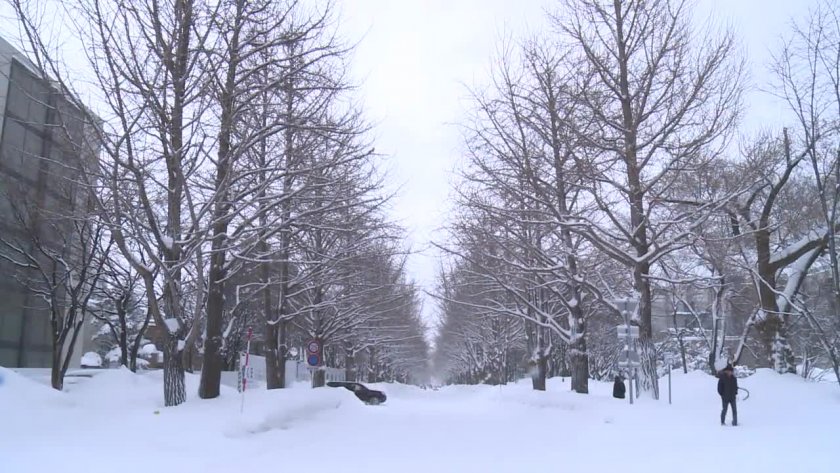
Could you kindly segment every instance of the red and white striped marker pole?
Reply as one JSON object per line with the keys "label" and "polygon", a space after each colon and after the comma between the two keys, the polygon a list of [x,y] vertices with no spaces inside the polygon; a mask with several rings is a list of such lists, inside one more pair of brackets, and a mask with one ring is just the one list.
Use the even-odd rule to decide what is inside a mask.
{"label": "red and white striped marker pole", "polygon": [[253,332],[251,327],[248,328],[246,343],[246,351],[244,365],[242,368],[242,388],[241,409],[241,413],[244,412],[245,397],[245,393],[247,386],[247,375],[249,363],[250,344]]}

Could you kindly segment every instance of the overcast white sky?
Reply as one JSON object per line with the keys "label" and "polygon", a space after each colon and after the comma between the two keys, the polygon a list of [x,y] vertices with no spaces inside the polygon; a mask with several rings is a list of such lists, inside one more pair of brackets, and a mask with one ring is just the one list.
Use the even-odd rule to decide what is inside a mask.
{"label": "overcast white sky", "polygon": [[[409,231],[409,244],[416,252],[409,257],[409,275],[428,290],[433,290],[438,264],[435,250],[428,246],[446,217],[451,177],[459,156],[460,135],[456,124],[462,116],[466,87],[487,73],[499,38],[505,34],[525,33],[530,25],[537,27],[543,23],[542,6],[551,3],[541,0],[520,1],[498,0],[338,0],[346,38],[359,42],[354,58],[353,68],[356,79],[362,82],[361,96],[366,110],[376,125],[376,150],[392,157],[388,161],[393,184],[402,186],[393,206],[394,215]],[[434,310],[434,301],[426,297],[424,312],[430,321]]]}
{"label": "overcast white sky", "polygon": [[[466,88],[486,77],[501,37],[514,38],[547,29],[544,10],[560,8],[559,0],[335,0],[341,12],[341,33],[348,42],[358,42],[352,66],[355,79],[361,86],[359,98],[376,127],[375,145],[378,152],[387,154],[392,186],[403,186],[392,205],[394,217],[409,230],[409,244],[416,252],[409,259],[409,273],[424,289],[433,291],[438,264],[437,252],[428,246],[431,239],[443,237],[438,230],[446,220],[451,186],[456,184],[452,174],[459,160],[461,145],[457,124],[464,117]],[[790,18],[803,17],[818,0],[697,0],[697,18],[705,18],[710,14],[735,28],[749,57],[752,83],[764,86],[769,50],[779,44],[780,35],[787,32]],[[752,131],[760,127],[781,126],[781,108],[765,95],[756,92],[749,96],[745,130]],[[5,2],[0,0],[0,32],[15,44],[16,25]],[[435,302],[427,297],[424,312],[430,323],[434,316]],[[69,49],[76,45],[71,38],[66,44]]]}
{"label": "overcast white sky", "polygon": [[[393,205],[394,215],[409,231],[410,244],[416,252],[409,259],[409,274],[427,290],[434,290],[438,262],[437,252],[429,246],[429,241],[442,236],[438,230],[446,220],[451,186],[457,184],[452,174],[460,158],[460,133],[455,125],[464,117],[466,87],[486,76],[500,39],[505,36],[520,36],[546,27],[544,10],[558,8],[560,1],[550,0],[338,0],[346,39],[359,41],[353,66],[356,79],[362,81],[361,95],[370,118],[376,123],[376,149],[392,157],[388,161],[393,181],[404,186]],[[760,85],[765,78],[770,48],[776,46],[792,17],[802,17],[817,0],[698,0],[697,16],[704,19],[710,14],[735,28],[748,55],[753,82]],[[749,96],[750,108],[745,119],[746,130],[780,124],[781,109],[756,91]],[[424,312],[430,323],[434,317],[434,300],[427,298]]]}

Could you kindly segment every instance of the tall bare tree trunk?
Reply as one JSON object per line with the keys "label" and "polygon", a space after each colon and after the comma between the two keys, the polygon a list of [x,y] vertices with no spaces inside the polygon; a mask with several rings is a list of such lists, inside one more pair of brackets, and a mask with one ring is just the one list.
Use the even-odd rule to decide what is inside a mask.
{"label": "tall bare tree trunk", "polygon": [[537,356],[533,359],[532,386],[532,390],[542,391],[546,391],[547,363],[547,357],[543,356]]}
{"label": "tall bare tree trunk", "polygon": [[[129,369],[133,372],[137,372],[137,359],[141,343],[143,339],[152,317],[151,311],[147,309],[144,322],[137,334],[130,348]],[[191,348],[189,345],[187,349]]]}
{"label": "tall bare tree trunk", "polygon": [[[281,389],[286,387],[285,362],[288,351],[287,328],[289,305],[289,271],[292,241],[291,231],[293,172],[295,161],[295,93],[292,73],[287,73],[281,89],[285,128],[283,134],[283,143],[282,164],[284,171],[282,182],[282,197],[279,202],[280,212],[280,224],[277,258],[277,280],[278,292],[276,306],[276,315],[270,307],[272,302],[269,294],[264,300],[266,316],[268,321],[266,333],[268,338],[269,354],[266,358],[267,372],[272,374],[267,389]],[[263,277],[266,284],[270,283],[267,266]],[[267,221],[267,213],[264,212],[264,221],[260,224],[264,226]],[[264,155],[268,152],[263,142]],[[262,156],[261,160],[267,160],[268,156]],[[294,56],[293,51],[289,51],[289,56]],[[267,242],[264,247],[267,253],[268,247]]]}
{"label": "tall bare tree trunk", "polygon": [[[758,289],[760,312],[755,324],[760,340],[760,361],[780,373],[795,373],[796,369],[795,360],[789,343],[787,339],[787,316],[780,313],[776,293],[777,282],[776,275],[781,268],[779,264],[772,262],[770,218],[776,194],[781,188],[779,184],[771,192],[760,217],[760,226],[755,232],[755,241],[757,261]],[[791,163],[790,143],[787,130],[784,130],[784,150],[786,162]]]}
{"label": "tall bare tree trunk", "polygon": [[182,361],[182,350],[179,349],[179,337],[174,334],[167,334],[164,344],[163,350],[164,356],[164,395],[165,406],[168,407],[180,405],[186,401],[185,371]]}
{"label": "tall bare tree trunk", "polygon": [[204,361],[199,390],[200,397],[205,399],[218,397],[220,392],[221,375],[224,365],[221,352],[223,340],[224,311],[225,307],[224,294],[227,274],[226,263],[228,248],[227,232],[231,216],[231,180],[236,160],[233,149],[234,122],[237,118],[234,108],[238,105],[237,96],[237,79],[239,71],[239,65],[243,52],[240,46],[240,34],[243,29],[245,4],[244,0],[239,0],[234,3],[232,30],[223,33],[231,33],[224,56],[224,68],[225,74],[222,89],[218,91],[221,114],[215,183],[218,196],[214,205],[207,305],[207,318]]}
{"label": "tall bare tree trunk", "polygon": [[645,258],[649,250],[644,202],[645,194],[641,181],[640,168],[637,155],[638,149],[635,119],[633,109],[632,96],[629,83],[629,56],[627,50],[625,27],[621,0],[613,0],[616,22],[616,35],[619,71],[619,89],[622,118],[624,126],[624,161],[629,191],[630,215],[630,224],[633,231],[631,242],[639,258],[633,268],[633,276],[634,288],[639,297],[638,312],[639,316],[641,357],[643,378],[642,385],[645,390],[652,391],[654,398],[658,400],[658,378],[656,372],[656,362],[651,320],[652,308],[650,281],[648,277],[650,273],[650,265]]}
{"label": "tall bare tree trunk", "polygon": [[357,381],[356,355],[352,348],[350,348],[345,351],[345,380],[349,382],[353,382]]}
{"label": "tall bare tree trunk", "polygon": [[795,365],[791,349],[786,340],[783,316],[779,312],[775,290],[777,285],[775,268],[770,265],[771,253],[770,244],[770,228],[762,228],[756,233],[757,271],[759,279],[758,286],[759,303],[761,312],[757,318],[755,326],[759,336],[760,343],[759,360],[764,366],[771,367],[779,373],[795,372]]}
{"label": "tall bare tree trunk", "polygon": [[266,373],[267,389],[276,389],[283,388],[283,376],[281,372],[284,368],[279,360],[278,333],[278,323],[268,320],[265,327],[266,367]]}
{"label": "tall bare tree trunk", "polygon": [[326,380],[326,371],[323,367],[319,367],[314,370],[312,376],[312,388],[316,388],[325,386]]}
{"label": "tall bare tree trunk", "polygon": [[377,350],[373,347],[368,348],[368,362],[367,383],[374,383],[378,381],[377,376],[376,370],[377,356]]}
{"label": "tall bare tree trunk", "polygon": [[571,378],[572,390],[581,394],[588,394],[588,384],[589,372],[588,357],[585,337],[581,337],[571,345],[570,355],[571,355],[572,374]]}
{"label": "tall bare tree trunk", "polygon": [[124,367],[128,367],[132,371],[136,371],[136,369],[131,369],[129,361],[129,350],[127,336],[128,329],[127,324],[127,313],[126,306],[128,295],[123,295],[118,302],[117,313],[120,329],[120,333],[118,339],[118,344],[121,351],[120,358],[120,364]]}
{"label": "tall bare tree trunk", "polygon": [[64,378],[62,373],[63,349],[64,347],[53,337],[51,372],[51,384],[52,388],[60,391],[63,390],[63,386]]}
{"label": "tall bare tree trunk", "polygon": [[547,329],[535,324],[533,332],[530,364],[531,366],[532,390],[546,391],[546,382],[548,367],[547,338],[548,334],[546,333]]}
{"label": "tall bare tree trunk", "polygon": [[277,360],[279,365],[278,378],[279,387],[284,388],[288,387],[288,381],[286,378],[286,372],[285,367],[288,350],[288,322],[282,319],[279,323],[279,343],[277,356]]}
{"label": "tall bare tree trunk", "polygon": [[226,243],[225,234],[227,230],[226,218],[217,216],[218,220],[214,227],[214,235],[211,252],[209,275],[206,317],[206,337],[204,343],[204,354],[199,389],[199,395],[202,399],[206,399],[218,397],[220,392],[221,374],[224,367],[224,362],[221,351],[223,341],[224,309],[225,302],[224,293],[226,272],[224,268],[226,260],[226,250],[222,248]]}

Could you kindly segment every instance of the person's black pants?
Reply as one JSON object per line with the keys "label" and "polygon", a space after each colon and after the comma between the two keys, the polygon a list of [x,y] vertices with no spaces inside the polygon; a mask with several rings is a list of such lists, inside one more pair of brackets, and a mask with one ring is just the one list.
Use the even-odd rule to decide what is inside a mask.
{"label": "person's black pants", "polygon": [[720,418],[721,424],[724,424],[728,408],[731,404],[732,411],[733,425],[737,425],[737,410],[736,403],[735,399],[729,400],[722,398],[722,409]]}

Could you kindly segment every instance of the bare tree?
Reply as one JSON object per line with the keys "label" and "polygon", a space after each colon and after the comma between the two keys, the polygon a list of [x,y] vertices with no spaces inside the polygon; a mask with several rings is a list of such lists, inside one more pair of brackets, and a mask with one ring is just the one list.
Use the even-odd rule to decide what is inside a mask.
{"label": "bare tree", "polygon": [[[236,244],[225,273],[229,277],[240,268],[260,264],[260,278],[242,289],[253,297],[261,297],[265,324],[267,376],[269,389],[285,387],[284,362],[286,357],[290,324],[304,312],[301,298],[314,275],[298,262],[302,256],[300,243],[316,228],[311,223],[348,205],[342,198],[352,199],[355,194],[340,195],[344,189],[336,178],[340,173],[327,172],[333,168],[350,169],[366,160],[368,155],[336,152],[364,132],[364,127],[355,127],[357,114],[339,112],[339,105],[349,87],[344,76],[344,61],[347,51],[333,35],[331,3],[310,10],[296,2],[290,2],[282,13],[273,17],[283,19],[271,32],[262,32],[274,39],[263,41],[258,49],[261,65],[246,79],[255,92],[254,103],[241,109],[243,119],[235,136],[253,136],[241,148],[244,170],[243,189],[253,194],[240,215],[232,221],[235,231],[227,230],[231,244]],[[319,209],[311,205],[319,192],[325,196]],[[252,134],[248,128],[265,131],[260,134]],[[278,41],[276,51],[271,50],[272,41]],[[330,176],[321,180],[315,176]]]}
{"label": "bare tree", "polygon": [[[777,296],[778,287],[784,283],[784,293],[792,300],[801,288],[806,274],[826,244],[825,230],[820,231],[811,226],[812,218],[802,211],[790,212],[797,200],[808,202],[806,184],[796,172],[805,158],[805,154],[793,155],[786,130],[781,141],[763,137],[753,146],[746,150],[745,159],[738,164],[737,176],[753,183],[753,187],[745,198],[733,201],[729,206],[733,233],[747,242],[741,246],[739,258],[750,276],[758,301],[758,308],[746,323],[741,342],[734,356],[735,361],[739,361],[747,342],[747,336],[752,327],[757,327],[760,337],[759,361],[783,373],[795,370],[795,363],[787,335],[788,301]],[[782,270],[794,271],[794,276],[782,278]]]}
{"label": "bare tree", "polygon": [[91,309],[91,300],[102,273],[104,258],[101,246],[104,228],[95,218],[84,218],[81,214],[61,216],[50,215],[37,205],[21,205],[19,200],[13,205],[16,222],[21,230],[19,238],[0,237],[0,258],[11,263],[18,271],[16,277],[24,288],[39,299],[48,314],[52,347],[51,384],[54,389],[62,390],[65,376],[68,369],[86,317]]}
{"label": "bare tree", "polygon": [[641,336],[643,387],[658,398],[658,389],[651,317],[651,265],[663,255],[686,242],[689,235],[726,201],[709,202],[689,211],[676,211],[664,202],[680,175],[705,167],[724,147],[740,112],[742,65],[739,61],[732,33],[717,34],[711,27],[698,31],[692,27],[691,2],[684,0],[613,1],[569,0],[565,4],[568,15],[554,17],[563,37],[577,54],[572,65],[580,71],[574,98],[583,118],[573,123],[574,131],[587,151],[576,155],[590,182],[589,193],[599,207],[600,219],[576,219],[574,229],[607,255],[626,266],[633,274],[633,288],[639,301],[637,316]]}
{"label": "bare tree", "polygon": [[345,331],[333,337],[334,343],[340,343],[342,348],[347,381],[359,380],[363,372],[367,374],[366,380],[374,382],[393,381],[419,383],[427,374],[428,349],[424,336],[424,328],[420,319],[421,304],[417,290],[407,279],[404,256],[390,241],[376,246],[348,263],[357,268],[355,276],[346,284],[338,306],[344,306],[341,310],[349,316],[355,307],[353,323],[344,323]]}
{"label": "bare tree", "polygon": [[[214,162],[215,174],[208,176],[207,189],[212,194],[213,209],[211,219],[205,351],[199,394],[206,399],[218,396],[221,376],[225,303],[224,298],[226,282],[242,265],[240,260],[230,255],[243,236],[252,244],[255,240],[249,237],[262,222],[263,227],[259,231],[266,233],[267,215],[274,203],[283,202],[282,198],[269,198],[268,193],[279,173],[273,171],[277,164],[266,155],[260,156],[262,167],[248,156],[254,146],[264,146],[274,136],[293,126],[293,117],[275,113],[274,119],[268,119],[269,111],[283,106],[277,99],[288,85],[289,77],[283,77],[303,61],[293,47],[301,44],[313,26],[295,23],[302,10],[297,2],[241,1],[223,5],[213,19],[212,27],[218,44],[208,52],[206,60],[219,119],[217,156]],[[318,57],[318,48],[326,46],[317,44],[315,50],[305,53]],[[263,114],[254,114],[253,109],[262,110]],[[323,17],[317,16],[314,21],[316,25]]]}
{"label": "bare tree", "polygon": [[[201,225],[210,207],[196,201],[192,186],[207,152],[201,118],[208,106],[201,92],[206,82],[199,61],[209,33],[205,14],[212,15],[213,9],[203,9],[200,1],[184,0],[163,4],[149,0],[122,0],[114,3],[91,0],[67,5],[69,17],[74,19],[75,32],[84,43],[95,86],[101,98],[100,117],[91,117],[91,122],[100,124],[95,139],[105,154],[97,173],[89,172],[81,179],[88,189],[94,206],[124,258],[141,277],[145,287],[145,299],[156,325],[164,329],[164,396],[166,406],[178,405],[186,399],[182,357],[184,347],[190,346],[197,336],[199,324],[194,324],[195,312],[185,310],[183,287],[185,272],[200,256],[206,231]],[[27,2],[12,0],[13,5],[23,28],[31,50],[42,70],[68,90],[74,89],[59,58],[52,55],[54,49],[43,39],[51,36],[38,28],[39,24]],[[192,276],[204,278],[200,271]],[[93,113],[79,104],[86,113]]]}
{"label": "bare tree", "polygon": [[[462,260],[440,276],[439,299],[441,318],[437,336],[434,363],[437,375],[450,382],[470,384],[482,383],[493,384],[503,384],[514,379],[508,367],[521,361],[516,355],[525,356],[526,343],[524,329],[526,323],[522,317],[513,317],[500,312],[505,296],[504,290],[487,282],[480,272],[469,270],[470,262]],[[538,382],[536,387],[542,387]]]}
{"label": "bare tree", "polygon": [[[552,336],[567,346],[572,368],[572,384],[575,391],[586,394],[589,373],[586,346],[586,321],[602,299],[592,267],[586,264],[594,249],[569,225],[571,217],[587,218],[595,208],[583,198],[584,183],[575,156],[582,152],[580,140],[570,126],[580,114],[572,89],[577,86],[567,62],[570,50],[561,46],[539,46],[547,40],[533,40],[523,45],[519,51],[505,51],[494,72],[493,84],[489,91],[474,94],[476,109],[472,122],[466,129],[469,162],[464,177],[467,184],[460,193],[464,215],[456,225],[460,251],[448,249],[466,259],[472,252],[491,259],[489,266],[470,258],[471,264],[506,291],[520,307],[509,315],[517,314],[529,322],[525,330],[535,369],[535,389],[544,389],[548,357],[552,350]],[[513,59],[515,52],[521,56],[519,60]]]}
{"label": "bare tree", "polygon": [[[816,199],[820,216],[810,231],[801,232],[800,239],[774,253],[770,254],[771,229],[761,225],[756,243],[759,254],[758,275],[762,281],[761,300],[762,313],[755,322],[765,347],[765,354],[770,357],[776,370],[782,372],[796,370],[792,352],[786,338],[787,323],[792,309],[798,306],[794,301],[807,272],[822,252],[826,249],[836,307],[840,307],[840,268],[836,248],[836,234],[838,227],[838,206],[840,202],[840,149],[837,139],[840,134],[837,125],[840,119],[840,10],[833,2],[818,2],[804,23],[795,23],[792,31],[775,57],[772,64],[774,93],[787,104],[795,120],[794,128],[785,130],[781,149],[786,165],[785,171],[768,194],[765,207],[772,204],[786,182],[796,178],[795,170],[800,163],[810,163]],[[817,333],[836,374],[840,375],[840,351],[832,339],[837,335],[825,330],[804,306],[798,309]],[[775,283],[779,273],[789,264],[793,271],[784,290],[777,290]],[[767,223],[768,212],[763,212],[761,223]]]}
{"label": "bare tree", "polygon": [[99,283],[94,290],[94,299],[90,314],[105,327],[120,355],[120,364],[136,373],[138,353],[151,320],[151,314],[145,304],[143,295],[144,291],[142,279],[131,266],[117,255],[110,252],[111,246],[107,245],[103,250],[104,263]]}
{"label": "bare tree", "polygon": [[[696,229],[691,244],[661,258],[653,268],[655,273],[651,276],[658,293],[670,300],[673,312],[675,334],[679,337],[686,333],[699,334],[708,353],[708,367],[714,375],[718,360],[730,361],[725,344],[727,331],[735,327],[732,299],[744,290],[743,281],[748,279],[752,268],[740,263],[748,238],[737,234],[737,219],[734,214],[725,209],[716,213],[706,220],[703,226]],[[676,189],[668,198],[670,205],[694,207],[701,206],[708,202],[721,201],[750,179],[744,177],[744,170],[737,161],[720,158],[711,163],[707,168],[680,176]],[[684,328],[679,328],[676,320],[678,312],[686,319]],[[710,335],[706,330],[703,319],[704,314],[710,318]],[[678,340],[685,368],[685,342]]]}

